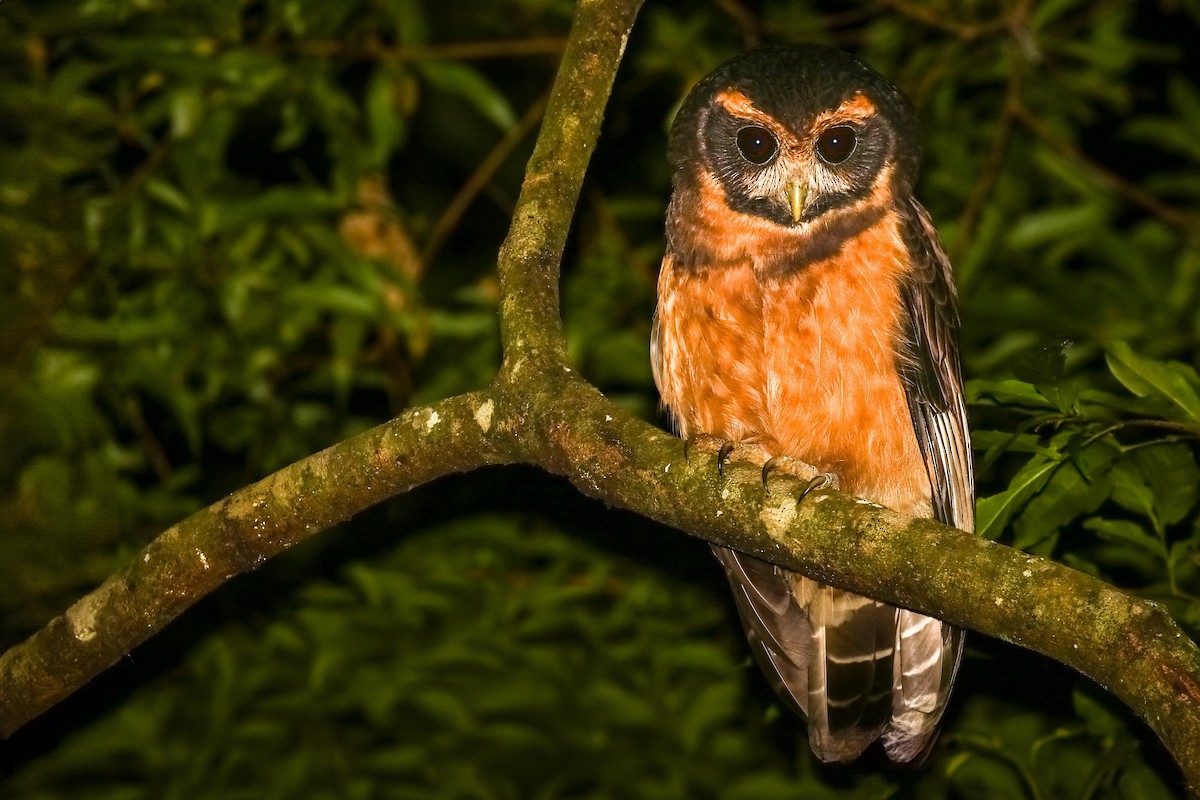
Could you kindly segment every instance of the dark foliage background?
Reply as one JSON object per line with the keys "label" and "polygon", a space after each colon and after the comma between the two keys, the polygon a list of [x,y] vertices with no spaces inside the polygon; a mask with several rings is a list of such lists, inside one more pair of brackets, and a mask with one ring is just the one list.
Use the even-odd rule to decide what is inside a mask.
{"label": "dark foliage background", "polygon": [[[486,384],[499,363],[494,262],[572,13],[566,0],[498,0],[470,5],[409,0],[6,1],[0,5],[1,466],[0,644],[16,643],[125,561],[162,528],[239,486],[417,403]],[[229,585],[65,704],[0,745],[0,796],[26,798],[421,798],[780,797],[1167,798],[1182,793],[1176,770],[1151,734],[1100,689],[1053,663],[974,635],[939,747],[922,770],[818,766],[807,752],[800,724],[779,708],[748,658],[722,578],[702,543],[594,504],[538,471],[511,469],[449,479],[396,500]],[[820,41],[852,49],[909,92],[924,119],[927,160],[921,191],[957,264],[980,481],[980,531],[1164,602],[1191,635],[1199,636],[1200,249],[1200,6],[1195,0],[771,2],[648,2],[632,38],[584,194],[564,273],[566,322],[575,364],[608,394],[649,419],[657,415],[646,351],[668,182],[664,130],[682,93],[716,63],[754,41]]]}

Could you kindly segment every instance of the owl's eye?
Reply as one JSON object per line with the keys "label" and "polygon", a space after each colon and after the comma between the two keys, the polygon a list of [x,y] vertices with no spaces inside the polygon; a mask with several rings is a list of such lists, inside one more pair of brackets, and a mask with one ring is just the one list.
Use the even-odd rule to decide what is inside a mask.
{"label": "owl's eye", "polygon": [[764,128],[756,126],[750,126],[739,130],[736,138],[738,149],[744,158],[754,164],[765,164],[775,155],[778,149],[778,144],[774,136]]}
{"label": "owl's eye", "polygon": [[843,162],[854,152],[857,141],[855,131],[850,126],[837,126],[828,129],[821,133],[816,144],[817,150],[822,159],[831,164],[837,164]]}

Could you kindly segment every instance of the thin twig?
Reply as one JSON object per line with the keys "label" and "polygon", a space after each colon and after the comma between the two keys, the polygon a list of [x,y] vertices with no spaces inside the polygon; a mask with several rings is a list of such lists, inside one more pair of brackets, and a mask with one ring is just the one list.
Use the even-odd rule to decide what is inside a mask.
{"label": "thin twig", "polygon": [[536,56],[556,56],[562,53],[567,41],[565,37],[534,37],[518,40],[459,42],[430,45],[387,45],[375,40],[356,43],[337,40],[312,40],[290,45],[260,44],[268,50],[288,50],[307,57],[390,62],[412,62],[438,60],[473,60],[499,58],[516,58]]}
{"label": "thin twig", "polygon": [[155,474],[159,481],[164,483],[170,479],[174,471],[167,453],[146,418],[138,394],[130,394],[126,403],[127,418],[134,433]]}
{"label": "thin twig", "polygon": [[949,18],[939,10],[906,0],[880,0],[881,4],[906,17],[934,29],[947,33],[964,42],[973,42],[982,37],[1007,29],[1011,23],[1009,14],[984,22],[972,24],[962,23]]}
{"label": "thin twig", "polygon": [[1039,120],[1022,104],[1018,102],[1013,112],[1015,117],[1036,136],[1056,151],[1092,172],[1098,180],[1130,202],[1167,223],[1178,228],[1194,239],[1200,239],[1200,216],[1182,211],[1168,204],[1084,153],[1077,147],[1056,134]]}
{"label": "thin twig", "polygon": [[747,8],[738,0],[715,0],[718,9],[732,20],[741,32],[744,47],[749,48],[757,46],[761,41],[761,24],[754,12]]}
{"label": "thin twig", "polygon": [[545,111],[549,96],[548,92],[532,103],[518,122],[508,130],[471,174],[433,225],[421,254],[421,263],[426,270],[436,257],[465,212],[520,143],[535,128]]}
{"label": "thin twig", "polygon": [[993,192],[998,181],[1011,139],[1016,111],[1020,98],[1020,80],[1016,65],[1009,70],[1004,102],[1000,114],[994,126],[995,131],[981,170],[959,219],[959,230],[951,255],[951,263],[959,263],[964,255],[982,216],[982,212]]}

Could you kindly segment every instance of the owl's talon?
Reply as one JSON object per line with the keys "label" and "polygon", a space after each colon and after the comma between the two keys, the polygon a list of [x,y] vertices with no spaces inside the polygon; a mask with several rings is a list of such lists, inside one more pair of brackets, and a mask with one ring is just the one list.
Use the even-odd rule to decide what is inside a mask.
{"label": "owl's talon", "polygon": [[818,472],[807,484],[797,497],[796,504],[798,506],[805,500],[810,493],[830,488],[836,490],[840,488],[840,482],[836,474],[829,472]]}
{"label": "owl's talon", "polygon": [[768,490],[768,479],[770,472],[776,469],[783,460],[785,456],[773,456],[766,461],[762,468],[761,477],[764,491]]}
{"label": "owl's talon", "polygon": [[717,455],[717,469],[719,477],[723,477],[723,468],[733,450],[735,446],[732,441],[725,441],[721,446]]}

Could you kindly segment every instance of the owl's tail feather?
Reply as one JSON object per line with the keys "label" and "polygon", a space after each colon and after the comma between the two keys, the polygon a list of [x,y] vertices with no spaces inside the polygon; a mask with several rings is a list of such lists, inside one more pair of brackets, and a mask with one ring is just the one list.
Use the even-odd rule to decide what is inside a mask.
{"label": "owl's tail feather", "polygon": [[769,563],[714,545],[713,552],[724,567],[732,589],[737,609],[756,660],[778,696],[801,716],[807,715],[809,693],[808,689],[807,666],[814,647],[812,627],[806,615],[796,614],[789,573]]}
{"label": "owl's tail feather", "polygon": [[884,748],[891,760],[901,762],[923,759],[936,739],[937,725],[945,708],[961,656],[964,637],[963,630],[915,612],[900,609],[896,631],[896,646],[900,656],[896,663],[892,701],[892,719],[883,737]]}
{"label": "owl's tail feather", "polygon": [[903,763],[923,758],[936,738],[936,728],[946,704],[962,650],[963,631],[935,619],[830,587],[725,548],[712,548],[724,566],[754,655],[779,697],[808,720],[810,745],[822,761],[839,762],[853,760],[880,736],[890,760]]}
{"label": "owl's tail feather", "polygon": [[816,646],[809,662],[808,679],[809,688],[808,721],[810,746],[822,761],[849,761],[859,756],[886,729],[892,709],[893,655],[896,626],[896,609],[886,604],[834,588],[797,575],[791,575],[797,612],[810,619],[815,635]]}

